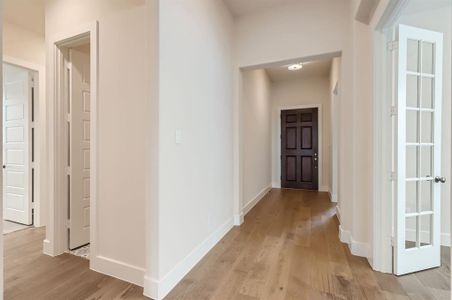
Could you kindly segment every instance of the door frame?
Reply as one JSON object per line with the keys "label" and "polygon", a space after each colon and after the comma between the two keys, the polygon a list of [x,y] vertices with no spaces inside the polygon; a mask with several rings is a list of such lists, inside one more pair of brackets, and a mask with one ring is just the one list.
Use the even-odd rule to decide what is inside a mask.
{"label": "door frame", "polygon": [[392,61],[396,51],[389,51],[390,44],[395,38],[393,29],[400,17],[411,0],[395,0],[386,5],[373,25],[374,59],[374,79],[373,112],[374,119],[373,126],[373,185],[372,208],[372,256],[370,261],[373,269],[385,273],[393,273],[394,214],[395,214],[393,189],[394,167],[392,159],[393,144],[392,127],[393,117],[391,112],[395,95],[393,80],[394,80],[394,67]]}
{"label": "door frame", "polygon": [[[94,21],[71,31],[64,32],[52,38],[51,44],[55,69],[47,78],[51,77],[52,97],[48,107],[49,123],[49,182],[50,216],[44,248],[44,253],[53,256],[60,255],[68,249],[67,216],[67,190],[65,181],[67,173],[65,168],[66,162],[64,145],[67,141],[63,140],[65,136],[62,131],[66,118],[63,104],[61,100],[66,98],[66,91],[63,73],[65,68],[63,48],[68,46],[84,38],[89,38],[90,44],[90,59],[91,63],[90,72],[91,97],[90,102],[91,115],[90,134],[91,138],[90,159],[91,168],[90,187],[90,268],[94,269],[97,265],[97,258],[96,243],[98,239],[97,232],[97,194],[98,174],[97,170],[98,154],[98,81],[99,77],[98,70],[98,22]],[[60,202],[56,199],[65,199]]]}
{"label": "door frame", "polygon": [[233,88],[233,103],[232,107],[233,145],[233,206],[232,204],[234,225],[239,226],[244,222],[243,205],[243,159],[244,155],[243,142],[243,117],[244,112],[242,107],[243,99],[242,91],[243,89],[243,72],[253,70],[269,68],[275,66],[279,66],[302,62],[307,62],[325,59],[330,59],[342,56],[342,51],[338,51],[332,52],[308,56],[303,56],[286,59],[271,61],[253,65],[244,66],[236,65],[233,69],[233,79],[234,83]]}
{"label": "door frame", "polygon": [[[306,104],[308,105],[285,106],[281,106],[276,109],[276,113],[280,116],[282,111],[291,110],[308,109],[313,108],[317,108],[318,112],[318,192],[330,192],[328,187],[324,185],[323,179],[323,122],[323,117],[322,104]],[[277,164],[276,168],[277,170],[277,178],[279,178],[279,182],[273,182],[273,188],[281,188],[281,159],[280,159],[282,151],[281,148],[281,141],[280,139],[277,149],[277,153],[274,154],[276,158]],[[282,134],[281,122],[278,116],[276,126],[278,134]]]}
{"label": "door frame", "polygon": [[[32,226],[36,227],[40,227],[46,224],[42,214],[43,206],[41,199],[44,199],[42,194],[45,189],[41,188],[45,185],[45,177],[44,168],[41,168],[42,155],[45,153],[42,149],[45,139],[45,134],[42,130],[41,121],[43,118],[42,114],[44,111],[40,102],[45,98],[45,67],[43,66],[9,56],[3,56],[3,63],[19,67],[27,70],[33,72],[35,101],[34,104],[34,126],[30,121],[29,129],[33,128],[35,129],[34,140],[34,163],[33,165],[29,156],[30,166],[34,171],[35,175],[33,193],[34,200],[32,209],[34,209],[33,220]],[[32,184],[30,180],[30,189]]]}

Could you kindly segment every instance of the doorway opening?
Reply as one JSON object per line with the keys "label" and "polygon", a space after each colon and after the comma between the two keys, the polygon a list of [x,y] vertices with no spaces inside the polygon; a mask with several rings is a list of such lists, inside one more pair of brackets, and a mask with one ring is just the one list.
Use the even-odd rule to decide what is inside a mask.
{"label": "doorway opening", "polygon": [[90,80],[90,43],[89,36],[75,40],[61,47],[64,71],[63,76],[63,87],[65,96],[62,107],[66,118],[63,142],[66,156],[66,178],[67,182],[65,188],[67,192],[66,202],[67,210],[67,249],[73,254],[89,258],[90,230],[90,179],[91,175],[90,168],[90,101],[91,97]]}
{"label": "doorway opening", "polygon": [[5,234],[31,227],[36,224],[36,216],[41,212],[35,208],[40,208],[37,185],[38,179],[37,131],[38,120],[37,115],[39,99],[38,82],[38,72],[15,64],[4,62],[3,67],[3,164],[3,233]]}
{"label": "doorway opening", "polygon": [[340,52],[260,65],[241,69],[239,75],[241,91],[237,105],[239,118],[238,165],[239,175],[237,212],[235,216],[235,224],[241,224],[245,215],[269,192],[276,189],[299,189],[324,193],[326,198],[333,202],[337,202],[338,170],[337,166],[338,118],[333,116],[337,113],[340,70]]}
{"label": "doorway opening", "polygon": [[95,204],[96,186],[96,118],[97,88],[97,21],[61,37],[53,42],[56,65],[53,82],[55,91],[52,104],[54,109],[51,143],[53,150],[50,154],[50,159],[55,162],[51,171],[53,184],[50,205],[51,221],[47,231],[47,237],[44,243],[44,253],[52,256],[56,256],[67,252],[90,259],[90,267],[93,268],[93,258],[95,258],[96,224]]}

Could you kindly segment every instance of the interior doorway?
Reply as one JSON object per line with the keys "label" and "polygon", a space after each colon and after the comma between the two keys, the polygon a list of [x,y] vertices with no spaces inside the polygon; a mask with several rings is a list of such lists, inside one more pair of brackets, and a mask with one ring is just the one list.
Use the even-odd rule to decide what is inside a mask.
{"label": "interior doorway", "polygon": [[55,143],[56,164],[55,173],[55,196],[53,202],[52,201],[55,221],[54,226],[49,228],[49,232],[54,234],[55,248],[45,252],[54,256],[67,252],[87,258],[90,258],[93,237],[91,233],[93,222],[92,204],[93,200],[93,157],[93,119],[96,87],[96,68],[92,67],[96,65],[95,46],[96,38],[93,34],[94,30],[88,30],[82,33],[55,42],[57,67],[55,78],[56,93],[55,97],[56,113],[55,117],[57,136]]}
{"label": "interior doorway", "polygon": [[288,188],[314,190],[318,190],[319,147],[319,124],[318,120],[319,114],[318,108],[306,108],[295,110],[285,110],[281,111],[281,188]]}
{"label": "interior doorway", "polygon": [[3,170],[3,214],[4,224],[3,233],[8,233],[27,228],[35,224],[35,203],[37,198],[37,156],[35,152],[37,140],[36,134],[38,97],[38,72],[20,66],[8,63],[3,63]]}

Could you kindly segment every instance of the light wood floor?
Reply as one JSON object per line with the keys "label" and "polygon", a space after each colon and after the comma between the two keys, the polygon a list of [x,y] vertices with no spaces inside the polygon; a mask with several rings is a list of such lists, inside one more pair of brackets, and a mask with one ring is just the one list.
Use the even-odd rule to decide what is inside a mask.
{"label": "light wood floor", "polygon": [[83,258],[67,254],[52,258],[42,254],[42,245],[45,234],[44,228],[31,228],[4,235],[4,256],[5,268],[4,299],[32,300],[45,299],[53,300],[70,299],[144,299],[142,288],[102,274],[89,270],[89,261]]}
{"label": "light wood floor", "polygon": [[[338,241],[338,224],[335,214],[335,207],[328,201],[327,194],[289,190],[272,190],[246,217],[243,225],[230,231],[165,299],[219,299],[249,300],[258,299],[437,299],[450,299],[450,252],[445,248],[443,252],[443,264],[441,268],[401,277],[373,272],[365,259],[352,256],[347,247]],[[5,299],[143,299],[141,288],[89,270],[87,260],[67,254],[53,259],[42,254],[43,229],[28,229],[5,235]]]}
{"label": "light wood floor", "polygon": [[352,256],[347,246],[341,243],[338,238],[338,223],[335,213],[335,206],[330,203],[327,194],[322,193],[288,190],[273,190],[245,217],[245,223],[239,228],[234,228],[183,280],[170,294],[167,299],[232,299],[236,300],[273,299],[444,299],[450,300],[450,252],[444,249],[443,264],[441,268],[398,278],[392,275],[373,272],[368,264],[366,259]]}

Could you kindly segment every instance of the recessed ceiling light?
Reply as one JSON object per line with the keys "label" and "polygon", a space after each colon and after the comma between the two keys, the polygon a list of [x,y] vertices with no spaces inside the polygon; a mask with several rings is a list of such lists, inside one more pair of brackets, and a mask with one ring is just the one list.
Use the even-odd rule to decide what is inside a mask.
{"label": "recessed ceiling light", "polygon": [[303,67],[302,63],[296,63],[298,64],[293,64],[288,66],[288,70],[292,71],[296,71],[302,69]]}

